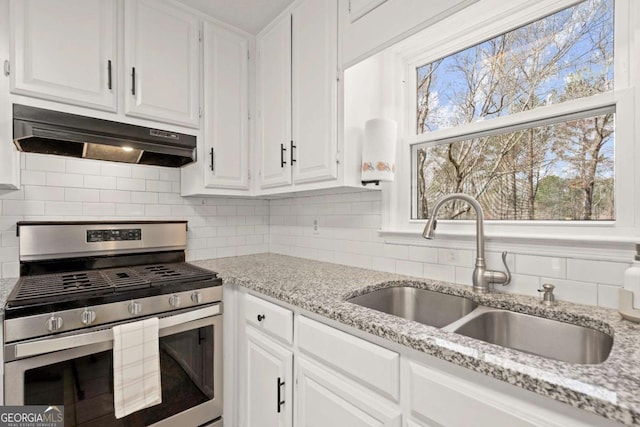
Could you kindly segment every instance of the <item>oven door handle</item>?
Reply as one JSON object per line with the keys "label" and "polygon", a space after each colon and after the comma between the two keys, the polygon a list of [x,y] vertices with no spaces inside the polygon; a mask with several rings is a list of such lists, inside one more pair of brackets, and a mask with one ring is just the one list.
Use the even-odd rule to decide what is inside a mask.
{"label": "oven door handle", "polygon": [[[36,341],[14,344],[14,355],[15,359],[32,356],[94,344],[105,342],[113,341],[113,333],[111,329],[105,329],[97,331],[74,335],[49,339],[49,338]],[[218,315],[222,313],[221,303],[204,308],[185,312],[178,314],[159,318],[159,330],[212,316]]]}

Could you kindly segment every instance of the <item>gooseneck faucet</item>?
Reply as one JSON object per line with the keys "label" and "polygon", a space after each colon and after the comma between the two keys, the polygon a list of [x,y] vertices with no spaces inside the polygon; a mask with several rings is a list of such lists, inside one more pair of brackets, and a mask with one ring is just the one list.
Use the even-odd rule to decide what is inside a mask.
{"label": "gooseneck faucet", "polygon": [[484,245],[484,216],[482,208],[476,199],[466,194],[460,193],[452,193],[442,197],[435,203],[430,216],[422,234],[425,239],[433,239],[435,235],[436,217],[439,210],[443,204],[453,200],[461,200],[472,206],[476,214],[476,246],[477,244],[475,266],[472,277],[473,291],[477,293],[486,293],[490,291],[490,284],[501,284],[504,286],[510,283],[511,275],[506,260],[507,251],[501,253],[506,272],[489,270],[486,267]]}

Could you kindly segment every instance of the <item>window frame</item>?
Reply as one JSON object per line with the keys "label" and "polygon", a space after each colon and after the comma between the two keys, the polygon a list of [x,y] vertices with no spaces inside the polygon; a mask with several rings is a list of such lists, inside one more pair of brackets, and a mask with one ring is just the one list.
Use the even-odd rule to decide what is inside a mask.
{"label": "window frame", "polygon": [[[412,146],[479,132],[489,132],[526,122],[544,121],[564,115],[615,106],[616,113],[615,134],[615,193],[616,221],[598,221],[494,220],[486,222],[485,229],[488,237],[507,238],[547,239],[555,237],[572,241],[634,241],[633,235],[640,234],[640,211],[634,201],[640,201],[640,171],[636,172],[633,165],[640,165],[640,150],[634,149],[640,138],[634,136],[638,121],[635,100],[640,98],[640,65],[631,54],[640,44],[632,35],[640,29],[640,7],[631,0],[615,0],[614,21],[614,91],[492,119],[420,134],[416,132],[417,118],[414,110],[417,103],[416,68],[581,2],[580,0],[543,0],[532,4],[526,0],[511,1],[506,4],[498,0],[480,0],[459,13],[426,29],[423,33],[391,48],[397,60],[391,66],[402,78],[396,86],[400,135],[397,154],[398,170],[395,181],[383,187],[383,215],[382,234],[414,235],[421,232],[427,220],[411,219],[412,211],[413,183]],[[474,220],[439,220],[438,231],[440,235],[454,237],[474,235]],[[472,27],[453,31],[455,20],[462,23],[472,16],[475,23]]]}

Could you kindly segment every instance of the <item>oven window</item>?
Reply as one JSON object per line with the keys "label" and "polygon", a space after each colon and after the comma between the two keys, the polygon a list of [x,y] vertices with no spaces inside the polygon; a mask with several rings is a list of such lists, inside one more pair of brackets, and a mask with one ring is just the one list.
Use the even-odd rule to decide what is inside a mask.
{"label": "oven window", "polygon": [[162,403],[129,415],[120,419],[115,419],[113,404],[113,362],[112,351],[107,351],[26,371],[24,403],[28,405],[64,405],[65,426],[146,426],[206,402],[214,398],[214,331],[212,325],[160,338],[160,359],[161,369]]}

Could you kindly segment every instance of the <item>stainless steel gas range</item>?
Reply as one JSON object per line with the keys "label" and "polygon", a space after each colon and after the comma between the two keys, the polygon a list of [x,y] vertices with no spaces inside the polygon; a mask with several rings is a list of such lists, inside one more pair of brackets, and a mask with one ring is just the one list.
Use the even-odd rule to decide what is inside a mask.
{"label": "stainless steel gas range", "polygon": [[[222,281],[214,273],[186,263],[185,256],[187,223],[183,221],[151,222],[22,222],[18,223],[21,277],[6,303],[4,327],[5,383],[5,405],[64,405],[65,426],[180,426],[222,425]],[[114,326],[158,317],[159,366],[162,402],[120,418],[114,416],[114,360],[113,356]]]}

